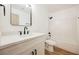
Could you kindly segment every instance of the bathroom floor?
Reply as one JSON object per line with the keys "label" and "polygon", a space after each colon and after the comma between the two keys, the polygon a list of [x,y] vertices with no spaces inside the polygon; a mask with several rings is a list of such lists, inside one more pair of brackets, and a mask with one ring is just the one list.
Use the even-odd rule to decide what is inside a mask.
{"label": "bathroom floor", "polygon": [[45,51],[45,55],[77,55],[77,54],[64,50],[60,48],[54,46],[54,52],[50,52],[46,50]]}

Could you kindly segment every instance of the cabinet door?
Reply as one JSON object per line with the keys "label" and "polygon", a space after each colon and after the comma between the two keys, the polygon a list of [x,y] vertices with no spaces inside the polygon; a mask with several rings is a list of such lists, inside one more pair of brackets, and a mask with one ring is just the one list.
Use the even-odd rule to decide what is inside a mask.
{"label": "cabinet door", "polygon": [[36,44],[35,48],[37,51],[37,55],[44,55],[45,51],[44,53],[45,49],[45,45],[44,41],[42,42],[40,42],[37,46]]}
{"label": "cabinet door", "polygon": [[[20,53],[20,55],[32,55],[32,53],[33,51],[35,55],[36,52],[36,55],[44,55],[44,52],[45,46],[44,42],[39,42],[39,43],[33,46],[27,50],[23,52]],[[35,50],[36,50],[36,51],[35,52]]]}

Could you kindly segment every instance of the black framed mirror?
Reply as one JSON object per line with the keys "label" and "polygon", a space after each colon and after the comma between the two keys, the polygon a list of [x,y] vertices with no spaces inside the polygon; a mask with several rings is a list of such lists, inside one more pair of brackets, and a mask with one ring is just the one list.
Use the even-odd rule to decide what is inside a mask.
{"label": "black framed mirror", "polygon": [[21,4],[11,4],[10,7],[11,11],[10,12],[10,23],[15,26],[32,26],[32,9],[31,5]]}

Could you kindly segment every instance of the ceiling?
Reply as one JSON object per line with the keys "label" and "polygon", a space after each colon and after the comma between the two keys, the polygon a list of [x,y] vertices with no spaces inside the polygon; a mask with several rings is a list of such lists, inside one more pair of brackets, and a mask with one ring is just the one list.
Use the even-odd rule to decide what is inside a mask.
{"label": "ceiling", "polygon": [[49,12],[54,12],[58,11],[69,8],[76,6],[78,6],[79,4],[45,4],[44,6],[46,7]]}
{"label": "ceiling", "polygon": [[[79,6],[79,4],[40,4],[42,8],[43,6],[45,9],[46,10],[49,12],[54,12],[58,11],[69,8],[76,6]],[[13,7],[15,7],[22,10],[27,6],[25,4],[14,4]]]}

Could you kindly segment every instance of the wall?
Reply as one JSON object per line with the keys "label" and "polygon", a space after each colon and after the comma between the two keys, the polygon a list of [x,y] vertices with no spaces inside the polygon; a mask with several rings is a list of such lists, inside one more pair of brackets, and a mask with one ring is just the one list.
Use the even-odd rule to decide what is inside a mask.
{"label": "wall", "polygon": [[33,19],[32,22],[33,20],[32,31],[35,32],[41,32],[48,33],[48,12],[46,8],[45,9],[45,5],[40,4],[40,6],[38,3],[37,5],[33,5],[32,8],[32,13],[33,11],[32,17],[33,15]]}
{"label": "wall", "polygon": [[[76,31],[77,29],[76,34],[77,32],[77,37],[78,47],[79,45],[79,5],[77,8],[77,17],[76,15],[77,19],[76,17],[77,25],[76,23],[77,27],[76,25],[77,28]],[[79,51],[76,52],[78,52],[79,54]],[[79,48],[77,49],[79,50]]]}
{"label": "wall", "polygon": [[[79,26],[77,26],[77,18],[78,18],[79,14],[79,8],[78,6],[71,8],[70,8],[63,10],[55,12],[50,14],[51,16],[52,14],[53,18],[49,23],[50,28],[49,26],[50,29],[48,30],[51,31],[52,35],[53,36],[55,41],[56,41],[56,46],[57,46],[64,49],[72,52],[77,53],[79,54],[79,38],[77,38],[77,27],[79,28]],[[79,25],[79,24],[78,23],[78,25]],[[78,31],[79,31],[79,30],[78,29]],[[79,34],[78,33],[78,35],[79,35]]]}
{"label": "wall", "polygon": [[[48,19],[47,14],[48,16],[47,12],[44,7],[41,6],[43,5],[32,5],[32,13],[33,11],[32,15],[33,13],[32,18],[33,18],[32,21],[33,22],[31,27],[30,28],[31,30],[29,31],[36,32],[42,32],[47,33],[48,29]],[[0,32],[5,32],[8,31],[6,32],[15,31],[21,31],[19,30],[23,31],[23,26],[12,26],[10,23],[10,5],[6,4],[5,3],[6,11],[6,16],[3,16],[2,9],[2,7],[0,7],[0,17],[1,15],[0,20]]]}
{"label": "wall", "polygon": [[[0,14],[2,17],[0,17],[1,18],[3,19],[0,19],[0,23],[1,27],[0,28],[3,30],[0,30],[0,32],[6,32],[15,31],[22,30],[23,27],[17,26],[12,26],[10,23],[10,5],[6,4],[5,6],[6,12],[6,16],[3,15],[3,13]],[[1,6],[0,8],[2,9]],[[4,11],[0,11],[1,12],[2,12]]]}

